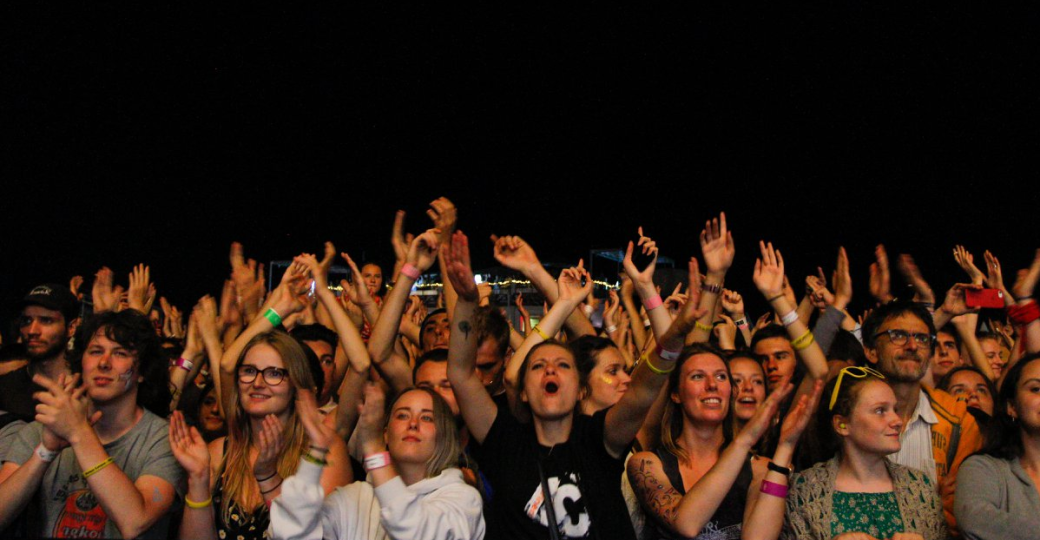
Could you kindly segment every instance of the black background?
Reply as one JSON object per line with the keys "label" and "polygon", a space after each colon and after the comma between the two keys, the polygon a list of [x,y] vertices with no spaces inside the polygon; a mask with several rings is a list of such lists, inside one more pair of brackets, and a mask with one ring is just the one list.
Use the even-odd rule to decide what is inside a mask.
{"label": "black background", "polygon": [[427,228],[426,204],[444,194],[460,208],[460,227],[473,238],[475,266],[493,265],[488,234],[521,234],[546,261],[573,262],[593,248],[621,247],[641,224],[669,256],[683,261],[695,252],[704,220],[724,209],[735,233],[738,254],[729,284],[763,307],[749,280],[759,238],[770,239],[785,251],[789,276],[796,285],[819,264],[829,271],[839,244],[848,247],[856,286],[855,307],[867,304],[866,272],[875,244],[885,242],[891,254],[911,251],[939,294],[962,276],[950,253],[954,243],[965,243],[979,260],[987,247],[1000,255],[1010,282],[1040,244],[1036,231],[1038,114],[1037,9],[976,3],[901,8],[840,1],[826,5],[713,7],[671,12],[655,6],[633,11],[601,4],[540,7],[517,5],[447,10],[440,7],[364,8],[349,6],[268,9],[223,5],[189,8],[113,4],[4,8],[1,86],[3,134],[0,313],[6,321],[14,302],[36,283],[87,276],[106,264],[124,281],[132,263],[148,262],[160,292],[185,309],[203,293],[218,294],[231,240],[244,242],[247,255],[264,262],[320,249],[327,238],[359,258],[393,263],[388,239],[395,209],[405,209],[412,233]]}

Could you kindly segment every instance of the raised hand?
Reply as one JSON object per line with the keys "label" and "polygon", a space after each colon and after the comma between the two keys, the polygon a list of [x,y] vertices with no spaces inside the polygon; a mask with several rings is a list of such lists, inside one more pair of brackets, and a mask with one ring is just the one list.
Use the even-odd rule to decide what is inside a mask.
{"label": "raised hand", "polygon": [[188,475],[195,478],[208,477],[210,470],[210,456],[206,442],[196,428],[187,426],[182,411],[174,411],[170,417],[169,430],[169,438],[170,446],[175,458]]}
{"label": "raised hand", "polygon": [[753,276],[753,280],[757,288],[767,299],[771,299],[784,293],[784,263],[782,255],[779,250],[774,250],[772,244],[760,241],[761,257],[756,260]]}
{"label": "raised hand", "polygon": [[732,318],[724,314],[720,314],[721,321],[713,327],[713,333],[718,339],[719,347],[724,350],[730,350],[735,349],[735,340],[737,332],[737,327]]}
{"label": "raised hand", "polygon": [[738,318],[742,317],[745,313],[744,302],[742,297],[738,292],[724,288],[720,300],[723,310],[727,312],[730,316]]}
{"label": "raised hand", "polygon": [[499,237],[495,235],[491,235],[491,239],[494,244],[494,257],[499,263],[508,268],[522,272],[526,269],[531,268],[536,266],[540,266],[540,262],[531,246],[518,236],[507,236]]}
{"label": "raised hand", "polygon": [[665,299],[664,304],[673,318],[678,311],[688,300],[688,295],[681,292],[683,283],[678,283],[671,294]]}
{"label": "raised hand", "polygon": [[834,298],[832,304],[836,309],[842,310],[846,308],[852,297],[852,282],[848,257],[844,247],[839,247],[835,271],[832,275],[832,284],[834,288]]}
{"label": "raised hand", "polygon": [[809,423],[815,412],[824,387],[824,379],[817,379],[811,393],[807,395],[802,395],[796,404],[789,411],[782,424],[779,441],[791,445],[795,445]]}
{"label": "raised hand", "polygon": [[410,234],[405,235],[403,231],[404,227],[405,211],[399,210],[395,214],[395,219],[392,231],[391,241],[394,251],[396,259],[403,262],[407,257],[408,249],[414,238],[414,236]]}
{"label": "raised hand", "polygon": [[735,250],[732,233],[728,230],[725,213],[721,212],[719,217],[706,222],[705,228],[700,235],[700,242],[707,273],[712,274],[724,273],[731,267],[735,254]]}
{"label": "raised hand", "polygon": [[297,391],[296,410],[306,432],[310,445],[327,450],[338,437],[334,428],[326,424],[318,408],[313,391],[301,389]]}
{"label": "raised hand", "polygon": [[134,267],[129,275],[128,300],[130,308],[148,314],[145,308],[150,282],[150,268],[142,263]]}
{"label": "raised hand", "polygon": [[[368,288],[362,277],[362,274],[355,262],[345,251],[340,254],[347,263],[351,271],[351,287],[344,289],[351,301],[359,306],[370,306],[374,301]],[[317,283],[317,287],[321,287],[322,283]]]}
{"label": "raised hand", "polygon": [[461,231],[457,231],[452,235],[450,245],[441,245],[441,256],[447,269],[449,279],[460,299],[476,303],[479,299],[479,294],[470,263],[470,257],[467,236]]}
{"label": "raised hand", "polygon": [[912,286],[915,291],[915,295],[914,300],[918,302],[931,303],[935,303],[935,295],[928,283],[924,279],[913,258],[907,254],[902,254],[899,258],[899,269],[908,283]]}
{"label": "raised hand", "polygon": [[86,386],[76,387],[78,376],[74,375],[70,377],[63,373],[56,380],[52,380],[41,374],[34,375],[32,381],[43,387],[46,391],[38,392],[34,395],[38,402],[35,419],[54,435],[64,441],[68,441],[79,431],[91,428],[91,423],[101,416],[90,412],[90,400],[86,396]]}
{"label": "raised hand", "polygon": [[327,285],[327,279],[328,273],[334,261],[336,253],[336,249],[334,245],[331,241],[326,241],[324,245],[324,254],[323,258],[320,262],[320,270],[324,277]]}
{"label": "raised hand", "polygon": [[213,343],[220,343],[220,332],[217,314],[216,302],[211,296],[205,295],[199,301],[193,309],[193,316],[196,321],[199,333],[204,340]]}
{"label": "raised hand", "polygon": [[421,272],[426,271],[433,263],[436,259],[438,249],[442,242],[438,239],[442,231],[438,229],[429,229],[414,239],[409,247],[407,258],[407,263],[413,265]]}
{"label": "raised hand", "polygon": [[807,288],[812,302],[815,307],[822,309],[829,305],[833,304],[834,300],[834,295],[827,289],[826,284],[819,276],[806,276],[806,282]]}
{"label": "raised hand", "polygon": [[[559,292],[559,302],[570,302],[576,305],[591,292],[594,282],[583,267],[583,261],[579,261],[578,266],[566,269],[562,271],[557,281]],[[582,283],[584,279],[584,286]]]}
{"label": "raised hand", "polygon": [[374,453],[386,448],[383,436],[385,424],[385,396],[378,384],[367,383],[364,390],[364,401],[358,405],[359,417],[356,429],[357,439],[360,446],[365,454]]}
{"label": "raised hand", "polygon": [[608,297],[604,309],[603,318],[606,324],[616,324],[615,319],[615,315],[617,312],[620,302],[617,291],[613,289],[608,289]]}
{"label": "raised hand", "polygon": [[740,432],[735,436],[734,441],[741,441],[741,444],[748,448],[753,447],[767,430],[773,425],[773,420],[778,412],[780,403],[794,388],[791,383],[786,383],[781,387],[769,394],[767,398]]}
{"label": "raised hand", "polygon": [[1003,281],[1000,263],[996,256],[988,250],[984,252],[984,257],[987,269],[987,275],[985,279],[985,283],[986,287],[1001,290],[1006,290],[1005,285]]}
{"label": "raised hand", "polygon": [[438,230],[440,235],[440,241],[445,244],[455,231],[457,220],[457,210],[454,204],[450,200],[445,197],[440,197],[430,203],[431,210],[427,210],[427,214],[433,222],[434,228]]}
{"label": "raised hand", "polygon": [[[652,257],[651,261],[644,270],[639,270],[633,262],[632,257],[634,245],[631,241],[628,244],[623,264],[624,271],[632,280],[637,287],[639,287],[641,294],[646,293],[653,288],[653,276],[656,266],[658,255],[658,249],[655,242],[650,238],[644,235],[641,225],[638,229],[639,237],[637,245],[641,248],[641,253]],[[653,295],[652,290],[648,294]]]}
{"label": "raised hand", "polygon": [[953,251],[954,258],[960,267],[967,273],[973,284],[981,285],[984,281],[985,277],[981,271],[974,265],[973,256],[963,245],[956,245]]}
{"label": "raised hand", "polygon": [[941,308],[945,313],[953,317],[967,313],[974,313],[979,311],[978,307],[974,308],[970,308],[966,305],[965,292],[966,289],[981,289],[982,285],[968,284],[955,284],[948,292]]}
{"label": "raised hand", "polygon": [[1018,272],[1016,281],[1012,288],[1012,294],[1016,300],[1024,300],[1032,297],[1038,278],[1040,278],[1040,249],[1038,249],[1032,262],[1029,268]]}
{"label": "raised hand", "polygon": [[84,278],[79,275],[71,277],[69,285],[71,293],[79,300],[82,300],[84,295],[80,291],[81,286],[84,282]]}
{"label": "raised hand", "polygon": [[253,467],[253,473],[256,478],[261,479],[271,476],[277,472],[277,462],[285,443],[283,435],[283,428],[279,419],[274,414],[269,414],[262,420],[262,425],[258,433],[257,447],[258,451],[257,457]]}
{"label": "raised hand", "polygon": [[113,273],[108,267],[102,267],[96,274],[92,289],[93,312],[98,313],[117,310],[118,304],[118,296],[113,289]]}
{"label": "raised hand", "polygon": [[887,254],[883,245],[879,244],[875,249],[875,262],[870,265],[870,273],[869,288],[871,293],[878,301],[883,303],[892,300],[889,264]]}
{"label": "raised hand", "polygon": [[242,323],[242,312],[237,300],[237,295],[233,280],[225,280],[221,295],[219,312],[221,328],[222,330]]}

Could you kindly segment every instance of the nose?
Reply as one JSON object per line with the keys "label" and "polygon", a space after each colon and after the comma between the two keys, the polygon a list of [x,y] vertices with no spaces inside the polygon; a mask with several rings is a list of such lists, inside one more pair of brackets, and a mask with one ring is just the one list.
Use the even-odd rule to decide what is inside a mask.
{"label": "nose", "polygon": [[767,371],[770,372],[777,371],[778,368],[777,363],[774,357],[770,356],[765,362]]}
{"label": "nose", "polygon": [[917,350],[919,346],[916,341],[915,337],[912,336],[908,336],[905,344],[904,345],[904,349],[912,351]]}
{"label": "nose", "polygon": [[98,364],[99,368],[106,370],[111,368],[111,358],[109,353],[105,352],[100,358]]}
{"label": "nose", "polygon": [[897,430],[901,432],[903,425],[903,421],[899,414],[893,411],[889,413],[890,415],[890,426]]}
{"label": "nose", "polygon": [[28,326],[28,335],[39,335],[41,332],[41,326],[38,320],[34,319]]}

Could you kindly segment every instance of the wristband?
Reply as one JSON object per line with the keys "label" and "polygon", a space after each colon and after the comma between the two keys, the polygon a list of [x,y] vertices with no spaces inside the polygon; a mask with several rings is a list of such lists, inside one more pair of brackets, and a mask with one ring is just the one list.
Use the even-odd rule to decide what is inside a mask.
{"label": "wristband", "polygon": [[1035,300],[1030,300],[1028,303],[1009,306],[1006,308],[1009,318],[1014,325],[1018,327],[1024,326],[1040,318],[1040,308]]}
{"label": "wristband", "polygon": [[262,479],[254,477],[256,480],[258,484],[266,481],[269,480],[277,475],[279,473],[276,471],[270,475],[269,476]]}
{"label": "wristband", "polygon": [[806,330],[804,334],[791,342],[792,347],[796,350],[803,350],[809,347],[814,341],[814,337],[810,330]]}
{"label": "wristband", "polygon": [[327,460],[314,457],[308,453],[305,453],[300,456],[305,461],[323,467],[329,464]]}
{"label": "wristband", "polygon": [[363,462],[363,466],[366,472],[370,472],[370,471],[385,467],[391,464],[390,452],[384,451],[378,453],[365,456]]}
{"label": "wristband", "polygon": [[595,309],[590,305],[587,304],[583,306],[583,310],[586,315],[587,316],[591,316]]}
{"label": "wristband", "polygon": [[409,263],[405,263],[401,269],[400,274],[404,275],[412,279],[412,280],[416,280],[420,277],[421,273],[419,269],[413,265]]}
{"label": "wristband", "polygon": [[282,318],[273,308],[269,308],[263,315],[273,326],[278,327],[282,322]]}
{"label": "wristband", "polygon": [[84,480],[104,469],[106,467],[114,462],[114,457],[109,457],[93,467],[82,473],[82,476]]}
{"label": "wristband", "polygon": [[616,325],[609,325],[606,330],[607,330],[608,334],[610,334],[616,332],[618,329]]}
{"label": "wristband", "polygon": [[682,350],[670,350],[664,349],[659,343],[656,348],[656,352],[658,356],[665,360],[675,361],[678,360]]}
{"label": "wristband", "polygon": [[282,484],[283,480],[281,478],[279,482],[277,485],[270,489],[265,491],[261,490],[260,494],[264,495],[268,494],[278,489]]}
{"label": "wristband", "polygon": [[650,319],[646,318],[642,320],[644,328],[645,327],[650,327],[651,325]]}
{"label": "wristband", "polygon": [[799,320],[798,314],[797,314],[796,310],[792,310],[786,314],[781,317],[782,322],[785,327],[790,325]]}
{"label": "wristband", "polygon": [[744,329],[748,329],[749,327],[748,323],[746,318],[742,318],[735,321],[734,322],[737,327],[743,330]]}
{"label": "wristband", "polygon": [[670,374],[675,368],[674,364],[671,369],[663,370],[653,365],[649,357],[645,355],[641,359],[643,360],[649,369],[653,372],[657,374],[664,375]]}
{"label": "wristband", "polygon": [[718,295],[721,292],[722,288],[721,284],[717,284],[702,282],[701,287],[702,291]]}
{"label": "wristband", "polygon": [[662,306],[663,302],[660,295],[656,293],[656,295],[648,299],[643,302],[644,307],[646,310],[648,312],[656,308]]}
{"label": "wristband", "polygon": [[205,508],[211,505],[212,501],[212,496],[206,500],[201,502],[197,502],[190,500],[186,495],[184,499],[186,505],[190,508],[195,509],[200,509]]}
{"label": "wristband", "polygon": [[548,341],[551,339],[542,329],[540,329],[538,325],[536,325],[532,328],[532,332],[533,331],[539,335],[543,340]]}
{"label": "wristband", "polygon": [[695,328],[699,330],[702,330],[709,333],[713,331],[713,327],[709,325],[704,324],[699,321],[695,321]]}
{"label": "wristband", "polygon": [[776,300],[785,296],[783,293],[782,293],[775,296],[767,298],[767,303],[771,303],[775,300]]}
{"label": "wristband", "polygon": [[60,453],[60,451],[52,451],[47,449],[41,442],[36,448],[35,451],[36,455],[45,463],[50,463],[54,461]]}
{"label": "wristband", "polygon": [[174,366],[181,368],[190,373],[194,366],[194,363],[182,357],[175,361]]}
{"label": "wristband", "polygon": [[760,491],[765,494],[781,498],[786,498],[788,491],[788,486],[764,480],[762,482]]}
{"label": "wristband", "polygon": [[768,461],[767,466],[768,470],[780,473],[787,477],[790,477],[793,471],[790,467],[785,467],[778,465],[772,461]]}

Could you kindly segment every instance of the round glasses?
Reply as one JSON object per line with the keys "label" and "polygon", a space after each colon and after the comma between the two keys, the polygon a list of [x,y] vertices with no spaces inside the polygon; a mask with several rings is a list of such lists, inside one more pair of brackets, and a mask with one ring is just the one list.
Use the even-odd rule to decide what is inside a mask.
{"label": "round glasses", "polygon": [[255,366],[247,364],[243,364],[238,367],[237,374],[239,382],[246,384],[250,384],[254,382],[258,375],[262,375],[264,382],[270,386],[276,386],[283,382],[288,375],[288,370],[283,368],[271,367],[260,370]]}
{"label": "round glasses", "polygon": [[893,329],[882,331],[875,334],[875,338],[879,337],[886,334],[892,344],[898,346],[903,346],[907,344],[908,340],[912,338],[917,346],[924,347],[930,347],[937,337],[933,334],[925,333],[910,332],[905,330]]}

